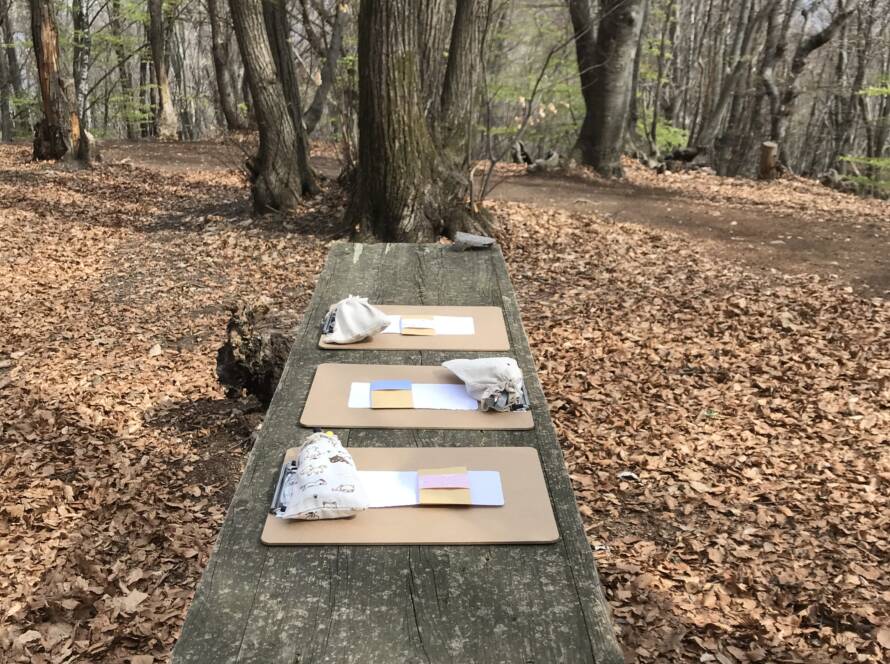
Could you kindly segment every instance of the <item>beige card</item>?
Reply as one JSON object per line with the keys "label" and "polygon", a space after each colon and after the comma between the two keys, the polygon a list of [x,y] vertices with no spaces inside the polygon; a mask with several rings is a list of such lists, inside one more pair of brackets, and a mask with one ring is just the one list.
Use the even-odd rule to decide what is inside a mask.
{"label": "beige card", "polygon": [[401,335],[428,336],[434,336],[436,333],[434,326],[432,328],[433,318],[429,316],[412,316],[407,320],[414,321],[429,321],[431,327],[411,326],[401,326]]}
{"label": "beige card", "polygon": [[371,409],[413,409],[413,400],[411,390],[373,390],[371,393]]}

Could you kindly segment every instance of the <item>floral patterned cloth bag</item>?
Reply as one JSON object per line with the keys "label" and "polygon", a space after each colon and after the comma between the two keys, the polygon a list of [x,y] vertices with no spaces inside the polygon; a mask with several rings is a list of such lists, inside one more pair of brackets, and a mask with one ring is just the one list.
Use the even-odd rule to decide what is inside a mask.
{"label": "floral patterned cloth bag", "polygon": [[333,519],[349,517],[368,508],[368,501],[353,460],[336,435],[330,432],[312,434],[303,444],[298,455],[296,472],[288,476],[282,491],[282,501],[286,507],[284,513],[280,515],[284,518],[309,520],[320,519]]}

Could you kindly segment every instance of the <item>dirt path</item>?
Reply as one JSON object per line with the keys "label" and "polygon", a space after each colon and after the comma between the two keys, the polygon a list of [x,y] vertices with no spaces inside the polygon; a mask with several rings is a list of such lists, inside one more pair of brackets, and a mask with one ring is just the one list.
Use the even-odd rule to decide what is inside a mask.
{"label": "dirt path", "polygon": [[831,219],[810,218],[767,211],[756,207],[744,208],[700,200],[688,200],[674,193],[622,183],[610,184],[595,184],[563,178],[524,176],[505,179],[494,191],[494,198],[563,209],[572,212],[602,214],[621,222],[659,227],[682,233],[724,258],[742,261],[759,271],[766,272],[777,269],[786,273],[814,273],[825,279],[836,279],[845,282],[864,295],[880,295],[886,297],[890,292],[890,252],[888,248],[890,228],[877,222],[849,223]]}
{"label": "dirt path", "polygon": [[[596,213],[621,222],[668,229],[685,235],[696,244],[716,255],[746,264],[757,272],[768,273],[777,270],[786,274],[813,273],[826,280],[835,280],[865,296],[887,296],[890,292],[890,225],[873,221],[847,220],[825,215],[788,214],[755,206],[728,205],[722,200],[711,201],[686,197],[675,192],[627,183],[604,183],[561,177],[525,175],[503,178],[493,191],[492,198],[555,208],[582,214]],[[105,146],[106,160],[127,162],[173,172],[192,169],[213,170],[231,170],[240,168],[247,153],[245,144],[233,140],[226,143],[169,144],[112,142]],[[330,177],[336,176],[340,166],[333,157],[319,156],[313,159],[319,171]]]}

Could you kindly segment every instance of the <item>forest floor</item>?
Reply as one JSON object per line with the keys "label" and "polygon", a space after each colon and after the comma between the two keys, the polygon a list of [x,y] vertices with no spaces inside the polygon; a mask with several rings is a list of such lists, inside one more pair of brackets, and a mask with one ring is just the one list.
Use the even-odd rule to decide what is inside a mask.
{"label": "forest floor", "polygon": [[[890,203],[853,198],[798,179],[758,184],[699,175],[658,177],[633,166],[622,183],[603,183],[586,175],[530,177],[507,165],[491,203],[537,364],[618,632],[630,662],[881,662],[890,652],[890,308],[888,303]],[[333,184],[295,215],[252,220],[236,145],[107,145],[105,165],[89,171],[28,162],[27,146],[0,146],[0,559],[0,662],[102,661],[142,664],[167,660],[263,413],[250,400],[226,401],[214,379],[215,351],[223,340],[228,305],[268,295],[279,309],[303,310],[336,230],[344,198]],[[319,170],[332,171],[332,159],[320,155]]]}

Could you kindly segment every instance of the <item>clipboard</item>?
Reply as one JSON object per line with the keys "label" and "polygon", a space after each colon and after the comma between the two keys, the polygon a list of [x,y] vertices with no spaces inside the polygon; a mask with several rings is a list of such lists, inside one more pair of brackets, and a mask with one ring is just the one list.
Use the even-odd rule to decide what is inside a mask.
{"label": "clipboard", "polygon": [[[261,537],[262,544],[273,546],[300,545],[420,545],[551,543],[559,540],[559,533],[537,450],[530,447],[479,447],[413,448],[348,448],[359,470],[416,470],[420,468],[463,465],[474,470],[495,470],[500,472],[505,504],[499,507],[438,506],[434,505],[369,509],[350,518],[312,521],[287,520],[268,514]],[[287,450],[284,464],[297,457],[298,447]]]}
{"label": "clipboard", "polygon": [[502,309],[498,307],[488,306],[435,306],[413,305],[373,305],[387,315],[420,318],[438,316],[455,316],[472,317],[474,322],[474,335],[405,334],[378,334],[368,339],[350,344],[331,344],[322,342],[319,335],[319,348],[330,350],[422,350],[487,351],[508,351],[510,345]]}
{"label": "clipboard", "polygon": [[464,384],[451,371],[439,366],[344,364],[322,364],[317,367],[299,422],[303,427],[407,429],[428,429],[527,430],[535,427],[531,409],[509,412],[418,409],[389,409],[349,408],[348,399],[352,383],[385,380],[406,380],[416,383]]}

